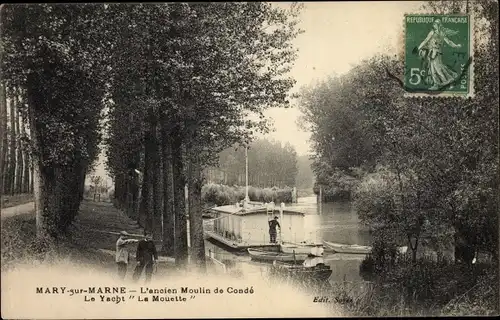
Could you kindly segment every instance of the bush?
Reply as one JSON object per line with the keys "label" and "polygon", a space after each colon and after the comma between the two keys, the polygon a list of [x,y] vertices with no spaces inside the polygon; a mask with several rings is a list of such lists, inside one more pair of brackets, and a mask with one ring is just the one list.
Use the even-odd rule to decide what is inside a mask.
{"label": "bush", "polygon": [[449,316],[472,315],[487,315],[485,316],[497,315],[499,311],[498,288],[498,284],[499,282],[497,270],[489,270],[491,271],[479,276],[475,285],[464,294],[455,297],[442,308],[441,315]]}
{"label": "bush", "polygon": [[[498,309],[498,288],[498,270],[491,265],[477,264],[471,269],[463,264],[459,264],[443,259],[436,261],[423,257],[413,263],[409,257],[396,254],[397,258],[392,264],[381,258],[380,251],[375,250],[360,263],[360,275],[366,280],[376,280],[386,291],[393,291],[389,295],[401,296],[405,303],[409,305],[418,305],[425,308],[433,306],[439,308],[444,308],[443,313],[459,314],[463,315],[475,313],[462,313],[466,310],[472,310],[480,311],[480,314],[489,314]],[[483,299],[476,299],[480,293],[478,287],[483,287],[482,295]],[[473,297],[468,300],[464,298],[459,301],[457,299],[464,296]],[[471,303],[477,306],[473,309]]]}
{"label": "bush", "polygon": [[[245,187],[237,186],[232,187],[218,184],[211,183],[203,186],[202,189],[202,200],[203,202],[219,206],[224,205],[234,204],[235,202],[243,200],[245,196]],[[266,202],[274,201],[276,203],[292,203],[292,188],[287,188],[283,189],[271,188],[260,189],[255,187],[249,186],[249,197],[251,201]]]}
{"label": "bush", "polygon": [[356,316],[383,316],[408,315],[447,316],[494,315],[499,313],[498,278],[498,269],[495,264],[478,263],[471,269],[464,265],[455,263],[445,260],[435,261],[423,258],[414,263],[409,259],[399,259],[394,267],[376,276],[374,271],[375,259],[369,254],[360,266],[360,274],[371,284],[369,292],[361,297],[353,297],[356,304],[346,306]]}

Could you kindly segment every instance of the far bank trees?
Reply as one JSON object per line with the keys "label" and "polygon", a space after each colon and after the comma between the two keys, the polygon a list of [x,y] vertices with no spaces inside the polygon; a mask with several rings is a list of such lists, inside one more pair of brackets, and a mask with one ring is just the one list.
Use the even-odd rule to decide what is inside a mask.
{"label": "far bank trees", "polygon": [[474,55],[474,98],[403,98],[404,90],[394,78],[403,75],[403,61],[396,57],[376,56],[363,62],[345,75],[331,78],[303,92],[301,103],[305,119],[312,132],[316,154],[313,165],[319,183],[334,193],[344,190],[354,197],[361,219],[369,225],[376,238],[393,244],[407,245],[415,261],[423,245],[442,253],[448,250],[448,242],[454,246],[455,260],[471,264],[476,251],[489,252],[494,259],[498,260],[498,73],[495,67],[498,63],[498,9],[492,1],[463,2],[462,1],[430,2],[428,11],[442,13],[474,13],[477,22]]}

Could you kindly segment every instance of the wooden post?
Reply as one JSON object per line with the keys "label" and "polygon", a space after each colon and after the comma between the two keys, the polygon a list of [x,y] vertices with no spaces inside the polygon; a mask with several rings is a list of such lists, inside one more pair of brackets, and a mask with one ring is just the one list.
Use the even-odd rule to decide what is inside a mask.
{"label": "wooden post", "polygon": [[248,188],[248,148],[246,145],[245,150],[245,208],[246,208],[249,201]]}
{"label": "wooden post", "polygon": [[322,215],[322,206],[323,198],[322,191],[322,187],[320,184],[319,189],[319,199],[318,203],[319,207],[319,214]]}
{"label": "wooden post", "polygon": [[284,221],[283,218],[284,215],[283,214],[285,206],[286,205],[282,202],[280,205],[280,221],[281,219],[280,228],[280,242],[282,243],[284,242],[282,236],[282,230]]}

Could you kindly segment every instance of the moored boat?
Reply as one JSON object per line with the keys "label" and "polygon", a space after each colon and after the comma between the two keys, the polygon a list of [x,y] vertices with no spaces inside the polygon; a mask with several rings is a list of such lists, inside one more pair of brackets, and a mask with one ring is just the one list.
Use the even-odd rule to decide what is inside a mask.
{"label": "moored boat", "polygon": [[353,245],[343,244],[326,241],[323,241],[324,244],[328,251],[332,251],[336,253],[340,253],[361,254],[368,254],[370,253],[372,248],[371,246]]}
{"label": "moored boat", "polygon": [[[371,246],[353,245],[343,244],[326,241],[323,241],[327,251],[338,253],[361,254],[367,254],[371,253],[372,248]],[[405,254],[407,251],[408,246],[404,246],[402,247],[398,247],[397,250],[400,254]]]}
{"label": "moored boat", "polygon": [[307,259],[308,254],[302,253],[287,253],[269,250],[257,249],[248,248],[247,250],[253,260],[271,262],[275,261],[290,262],[302,262]]}
{"label": "moored boat", "polygon": [[286,253],[306,254],[316,256],[323,256],[324,250],[324,248],[322,244],[304,243],[291,243],[285,242],[281,244],[280,243],[280,248],[281,252]]}

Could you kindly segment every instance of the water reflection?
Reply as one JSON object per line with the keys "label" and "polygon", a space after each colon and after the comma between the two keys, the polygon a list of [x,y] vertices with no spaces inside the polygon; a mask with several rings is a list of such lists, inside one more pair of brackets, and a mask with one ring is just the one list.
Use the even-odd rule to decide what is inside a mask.
{"label": "water reflection", "polygon": [[[371,237],[366,227],[362,226],[359,220],[357,213],[352,204],[347,202],[325,203],[321,204],[321,208],[316,202],[316,197],[299,198],[299,203],[295,205],[299,210],[307,214],[305,221],[306,225],[306,235],[311,241],[320,242],[324,240],[332,242],[348,244],[371,245]],[[333,271],[329,282],[348,281],[358,281],[362,280],[359,274],[359,266],[362,260],[366,256],[357,254],[326,254],[325,259],[325,263],[329,265]]]}
{"label": "water reflection", "polygon": [[321,211],[315,197],[299,198],[299,203],[292,207],[295,208],[307,214],[305,219],[306,229],[306,236],[310,241],[321,242],[324,240],[332,242],[348,244],[371,245],[371,238],[367,229],[360,224],[358,216],[351,203],[346,202],[342,203],[338,202],[334,203],[322,203]]}

